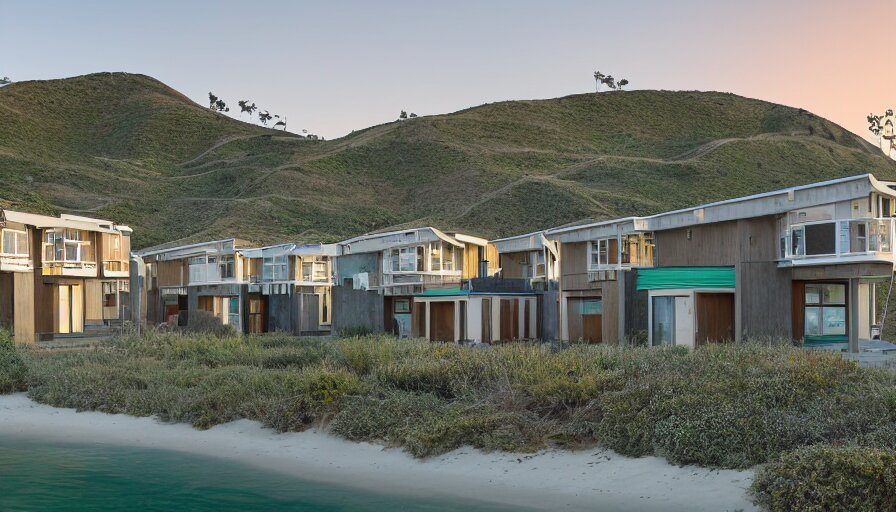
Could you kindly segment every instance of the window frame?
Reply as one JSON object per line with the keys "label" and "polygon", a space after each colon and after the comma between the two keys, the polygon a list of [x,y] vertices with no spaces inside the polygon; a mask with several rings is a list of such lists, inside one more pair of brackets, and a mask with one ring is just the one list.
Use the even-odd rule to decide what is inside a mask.
{"label": "window frame", "polygon": [[[26,257],[30,255],[29,244],[28,240],[29,238],[27,230],[20,230],[9,228],[2,228],[2,250],[0,252],[3,256]],[[15,246],[15,251],[11,252],[7,250],[6,235],[12,233]],[[24,244],[24,252],[20,252],[20,245]],[[20,236],[25,239],[23,243],[20,239]]]}

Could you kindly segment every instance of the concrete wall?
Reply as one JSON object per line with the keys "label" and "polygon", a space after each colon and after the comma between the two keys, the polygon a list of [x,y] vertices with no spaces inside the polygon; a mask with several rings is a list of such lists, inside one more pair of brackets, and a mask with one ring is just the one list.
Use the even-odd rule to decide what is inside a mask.
{"label": "concrete wall", "polygon": [[333,315],[332,328],[334,333],[346,328],[365,327],[376,332],[384,332],[384,298],[375,291],[355,290],[345,286],[334,286],[332,290],[333,296]]}

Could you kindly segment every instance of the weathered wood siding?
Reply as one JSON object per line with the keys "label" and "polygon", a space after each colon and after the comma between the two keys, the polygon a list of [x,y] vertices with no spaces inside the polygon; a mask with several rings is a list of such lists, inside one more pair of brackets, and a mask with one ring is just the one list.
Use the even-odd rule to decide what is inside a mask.
{"label": "weathered wood siding", "polygon": [[85,319],[87,323],[100,324],[103,322],[103,297],[101,280],[95,279],[86,279],[84,284],[85,300],[84,304],[85,314]]}
{"label": "weathered wood siding", "polygon": [[778,268],[776,260],[778,248],[777,220],[774,215],[756,218],[710,224],[659,232],[655,236],[657,247],[657,266],[734,266],[736,274],[736,298],[735,321],[740,338],[755,336],[790,336],[792,330],[791,307],[791,270]]}
{"label": "weathered wood siding", "polygon": [[163,261],[156,262],[157,270],[157,282],[159,287],[179,287],[188,285],[189,272],[186,258],[181,260]]}

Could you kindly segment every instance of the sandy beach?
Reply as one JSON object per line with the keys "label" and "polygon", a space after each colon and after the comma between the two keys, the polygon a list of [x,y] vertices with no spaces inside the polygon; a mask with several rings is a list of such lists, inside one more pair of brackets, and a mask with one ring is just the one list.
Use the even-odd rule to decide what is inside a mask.
{"label": "sandy beach", "polygon": [[451,498],[455,497],[549,510],[664,511],[714,511],[756,510],[744,492],[753,478],[752,472],[674,466],[657,457],[629,458],[601,449],[577,451],[548,450],[535,454],[483,453],[469,447],[425,460],[415,459],[401,450],[368,443],[352,443],[316,430],[279,434],[252,421],[240,420],[201,432],[186,424],[167,424],[154,419],[56,408],[32,402],[24,393],[0,396],[0,436],[24,436],[66,442],[107,444],[164,449],[234,460],[304,478],[382,492]]}

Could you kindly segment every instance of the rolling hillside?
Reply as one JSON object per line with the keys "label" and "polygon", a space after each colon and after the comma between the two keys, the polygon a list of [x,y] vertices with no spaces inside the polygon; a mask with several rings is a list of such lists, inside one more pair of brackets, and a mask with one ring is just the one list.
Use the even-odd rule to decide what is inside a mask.
{"label": "rolling hillside", "polygon": [[851,132],[805,111],[723,93],[638,91],[583,94],[548,100],[500,102],[456,112],[375,126],[332,141],[312,141],[243,123],[208,110],[152,78],[140,75],[100,73],[71,79],[14,83],[0,90],[0,206],[44,213],[70,212],[113,219],[135,227],[135,247],[173,240],[237,236],[261,243],[280,241],[330,241],[388,227],[430,224],[447,229],[463,229],[493,238],[582,220],[651,213],[808,182],[868,172],[896,180],[896,165]]}

